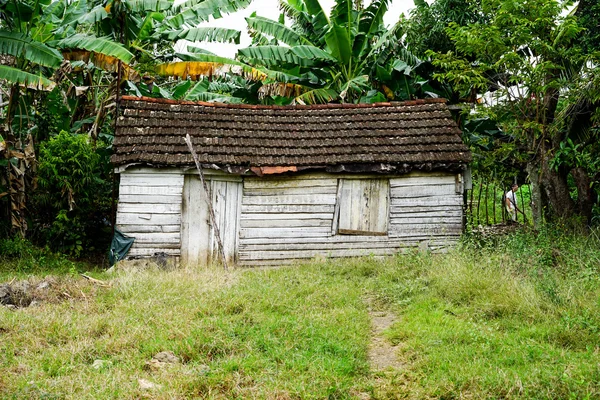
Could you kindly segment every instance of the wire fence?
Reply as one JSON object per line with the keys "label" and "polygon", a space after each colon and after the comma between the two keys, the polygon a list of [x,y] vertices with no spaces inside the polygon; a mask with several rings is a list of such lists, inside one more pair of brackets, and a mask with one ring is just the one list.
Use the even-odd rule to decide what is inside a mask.
{"label": "wire fence", "polygon": [[[472,227],[493,225],[506,223],[510,221],[511,217],[506,209],[505,202],[505,194],[510,190],[511,184],[507,183],[489,182],[482,179],[474,179],[472,190],[468,190],[466,196],[466,205],[467,225]],[[517,210],[516,217],[516,222],[523,224],[532,224],[531,193],[531,188],[529,184],[523,184],[516,193]]]}

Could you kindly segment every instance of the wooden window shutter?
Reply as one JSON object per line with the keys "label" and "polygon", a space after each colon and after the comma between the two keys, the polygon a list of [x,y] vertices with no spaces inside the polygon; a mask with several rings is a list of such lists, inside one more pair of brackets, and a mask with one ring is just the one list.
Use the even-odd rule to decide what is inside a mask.
{"label": "wooden window shutter", "polygon": [[363,235],[387,235],[388,225],[389,179],[340,179],[339,208],[338,234]]}

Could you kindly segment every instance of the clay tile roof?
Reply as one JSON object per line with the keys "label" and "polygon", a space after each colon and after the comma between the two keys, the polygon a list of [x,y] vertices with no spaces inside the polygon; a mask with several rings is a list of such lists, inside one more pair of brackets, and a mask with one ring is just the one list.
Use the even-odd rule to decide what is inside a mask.
{"label": "clay tile roof", "polygon": [[402,166],[403,170],[424,169],[456,169],[471,161],[471,154],[460,138],[460,133],[443,99],[414,100],[407,102],[380,103],[371,105],[334,105],[278,107],[218,104],[202,102],[180,102],[169,100],[124,96],[121,101],[122,112],[117,121],[112,162],[118,166],[137,163],[174,166],[193,166],[193,160],[184,141],[185,134],[190,134],[201,162],[221,166],[266,167],[281,167],[292,166],[303,168],[318,166],[334,167],[342,165],[379,164]]}

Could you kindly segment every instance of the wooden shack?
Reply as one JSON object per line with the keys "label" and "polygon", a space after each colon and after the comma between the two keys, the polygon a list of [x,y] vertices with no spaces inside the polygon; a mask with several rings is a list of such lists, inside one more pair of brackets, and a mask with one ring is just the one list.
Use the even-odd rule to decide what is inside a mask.
{"label": "wooden shack", "polygon": [[378,104],[297,106],[285,107],[182,102],[159,99],[123,97],[114,142],[113,162],[120,176],[117,228],[136,239],[128,257],[150,257],[160,252],[179,258],[184,263],[207,263],[218,258],[216,242],[203,187],[183,137],[189,134],[205,171],[218,226],[228,260],[241,265],[277,265],[317,256],[338,257],[369,255],[391,255],[413,246],[425,246],[434,251],[445,249],[457,241],[463,230],[463,209],[464,173],[471,156],[444,101],[440,99]]}

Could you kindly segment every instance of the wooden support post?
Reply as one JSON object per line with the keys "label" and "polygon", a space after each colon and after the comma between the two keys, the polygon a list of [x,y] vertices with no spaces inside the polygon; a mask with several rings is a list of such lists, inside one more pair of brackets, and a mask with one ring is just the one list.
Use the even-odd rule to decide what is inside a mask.
{"label": "wooden support post", "polygon": [[486,221],[485,226],[489,225],[489,221],[488,206],[488,195],[489,183],[486,183],[485,194],[485,211]]}
{"label": "wooden support post", "polygon": [[495,182],[492,187],[492,193],[493,199],[492,203],[493,213],[493,220],[495,226],[497,222],[496,213],[496,189]]}
{"label": "wooden support post", "polygon": [[217,241],[219,249],[222,259],[224,269],[228,269],[227,261],[224,248],[222,242],[217,220],[216,219],[212,202],[212,197],[208,188],[204,175],[203,170],[201,166],[197,155],[193,147],[190,136],[189,134],[186,134],[185,141],[191,153],[193,158],[201,180],[205,192],[206,198],[206,202],[208,207],[212,225]]}
{"label": "wooden support post", "polygon": [[522,190],[519,190],[521,199],[521,211],[523,215],[523,222],[526,223],[527,223],[527,218],[525,212],[525,205],[524,201],[523,192]]}
{"label": "wooden support post", "polygon": [[481,200],[483,185],[483,181],[480,181],[478,197],[477,208],[477,225],[480,225],[480,208]]}

